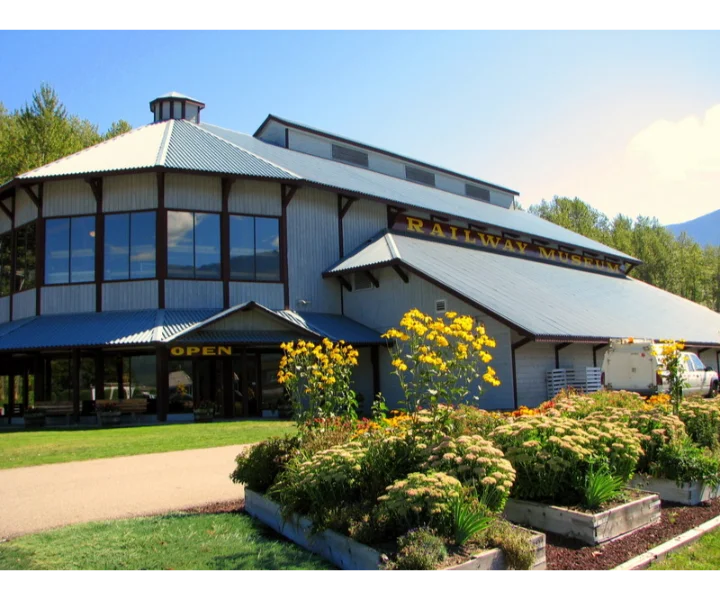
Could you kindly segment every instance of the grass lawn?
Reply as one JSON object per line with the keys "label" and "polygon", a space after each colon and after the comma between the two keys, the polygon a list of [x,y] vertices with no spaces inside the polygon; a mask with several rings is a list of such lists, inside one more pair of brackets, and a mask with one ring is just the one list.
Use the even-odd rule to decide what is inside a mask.
{"label": "grass lawn", "polygon": [[244,421],[142,426],[112,429],[20,431],[0,433],[0,469],[55,463],[180,450],[215,447],[256,442],[275,435],[281,435],[294,431],[294,424],[290,421],[254,420]]}
{"label": "grass lawn", "polygon": [[716,570],[720,569],[720,529],[705,535],[697,542],[672,554],[664,560],[653,564],[649,569],[656,570]]}
{"label": "grass lawn", "polygon": [[29,535],[0,544],[0,570],[88,569],[93,570],[173,570],[302,569],[318,570],[333,568],[330,564],[295,545],[281,539],[245,514],[198,514],[176,513],[163,516],[112,521],[70,526],[49,532]]}

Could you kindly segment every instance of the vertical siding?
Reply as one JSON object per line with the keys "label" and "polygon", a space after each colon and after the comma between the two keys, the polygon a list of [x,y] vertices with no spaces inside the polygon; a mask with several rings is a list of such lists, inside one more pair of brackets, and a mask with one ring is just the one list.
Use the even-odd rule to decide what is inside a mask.
{"label": "vertical siding", "polygon": [[175,280],[166,280],[165,285],[166,308],[171,309],[212,308],[223,308],[223,289],[222,282],[218,281],[197,281]]}
{"label": "vertical siding", "polygon": [[362,399],[358,398],[358,412],[370,417],[373,398],[373,377],[371,357],[371,352],[369,348],[359,348],[358,366],[353,370],[351,386],[354,391],[358,394],[362,394]]}
{"label": "vertical siding", "polygon": [[465,195],[465,182],[442,174],[436,173],[435,180],[436,188],[460,195]]}
{"label": "vertical siding", "polygon": [[[518,396],[518,404],[530,407],[536,406],[547,400],[546,389],[546,372],[555,368],[555,361],[554,344],[538,343],[532,342],[516,350],[516,365]],[[563,352],[561,350],[561,366]],[[565,350],[570,350],[570,347]]]}
{"label": "vertical siding", "polygon": [[284,296],[283,292],[284,288],[282,283],[260,283],[230,282],[230,305],[233,306],[247,302],[254,301],[268,308],[280,310],[284,308]]}
{"label": "vertical siding", "polygon": [[41,297],[41,314],[75,313],[90,312],[95,312],[95,294],[96,288],[95,284],[78,284],[80,285],[46,286],[42,288]]}
{"label": "vertical siding", "polygon": [[[301,188],[295,195],[287,209],[288,227],[288,258],[290,309],[340,314],[340,286],[336,280],[322,278],[322,272],[338,261],[339,257],[337,198],[336,194],[315,189]],[[310,301],[308,305],[300,305],[301,300]]]}
{"label": "vertical siding", "polygon": [[114,282],[103,283],[102,290],[102,311],[123,310],[131,310],[154,309],[158,308],[158,280],[144,280],[142,281],[120,282]]}
{"label": "vertical siding", "polygon": [[268,182],[245,180],[238,180],[233,184],[229,198],[229,212],[273,216],[280,216],[282,212],[281,193],[280,184]]}
{"label": "vertical siding", "polygon": [[220,177],[186,175],[180,174],[167,174],[165,185],[165,203],[167,208],[216,212],[220,212],[222,207],[221,196],[221,181]]}
{"label": "vertical siding", "polygon": [[10,219],[6,216],[4,212],[0,212],[0,233],[4,233],[12,229],[12,223]]}
{"label": "vertical siding", "polygon": [[514,196],[510,194],[490,189],[490,203],[507,208],[511,207],[513,202]]}
{"label": "vertical siding", "polygon": [[288,140],[290,149],[320,157],[332,159],[332,146],[330,141],[290,129]]}
{"label": "vertical siding", "polygon": [[344,251],[346,256],[380,231],[387,228],[387,208],[384,204],[367,200],[358,200],[350,207],[343,220]]}
{"label": "vertical siding", "polygon": [[240,311],[206,326],[205,330],[216,331],[287,331],[290,326],[277,319],[276,319],[265,313],[257,310]]}
{"label": "vertical siding", "polygon": [[26,192],[19,188],[16,193],[16,208],[15,223],[16,227],[37,219],[37,207]]}
{"label": "vertical siding", "polygon": [[[405,284],[392,269],[385,268],[373,272],[380,282],[380,288],[344,293],[345,315],[378,331],[383,331],[398,325],[405,311],[415,308],[434,316],[435,300],[446,299],[448,310],[474,317],[485,324],[488,335],[496,339],[497,347],[490,351],[494,359],[490,364],[496,371],[503,385],[494,388],[480,382],[484,392],[480,399],[480,406],[485,409],[512,408],[514,400],[513,395],[511,349],[511,332],[509,328],[438,288],[434,285],[413,275],[409,275],[409,283]],[[401,391],[395,380],[387,353],[381,351],[381,384],[383,392],[395,406],[401,398]]]}
{"label": "vertical siding", "polygon": [[10,305],[10,299],[8,295],[4,297],[0,297],[0,323],[8,322],[10,319],[9,309]]}
{"label": "vertical siding", "polygon": [[157,179],[155,173],[145,173],[129,175],[111,176],[103,178],[103,212],[117,212],[153,209],[157,208],[158,191],[157,186]]}
{"label": "vertical siding", "polygon": [[30,289],[13,295],[13,320],[17,320],[36,315],[36,289]]}
{"label": "vertical siding", "polygon": [[714,370],[720,374],[720,365],[718,359],[717,348],[713,348],[698,354],[699,357],[703,362],[706,366],[710,367]]}
{"label": "vertical siding", "polygon": [[[593,359],[592,344],[573,344],[559,351],[559,360],[560,368],[577,369],[584,369],[588,367],[593,367]],[[600,350],[597,355],[598,359],[598,366],[602,365],[602,353]]]}
{"label": "vertical siding", "polygon": [[382,155],[370,153],[369,158],[369,168],[374,171],[398,178],[405,179],[405,165],[401,162]]}
{"label": "vertical siding", "polygon": [[74,179],[50,182],[44,183],[43,208],[43,216],[48,217],[96,213],[96,201],[89,185],[83,179]]}
{"label": "vertical siding", "polygon": [[271,144],[284,147],[285,143],[285,127],[277,123],[270,123],[264,130],[260,138],[264,141]]}

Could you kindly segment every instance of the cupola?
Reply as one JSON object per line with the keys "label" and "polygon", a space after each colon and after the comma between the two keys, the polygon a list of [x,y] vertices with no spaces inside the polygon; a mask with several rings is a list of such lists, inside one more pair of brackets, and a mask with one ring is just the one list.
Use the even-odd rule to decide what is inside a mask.
{"label": "cupola", "polygon": [[195,99],[177,92],[170,92],[157,98],[150,102],[150,109],[154,116],[154,123],[171,119],[186,120],[196,123],[200,123],[200,111],[205,108],[205,104]]}

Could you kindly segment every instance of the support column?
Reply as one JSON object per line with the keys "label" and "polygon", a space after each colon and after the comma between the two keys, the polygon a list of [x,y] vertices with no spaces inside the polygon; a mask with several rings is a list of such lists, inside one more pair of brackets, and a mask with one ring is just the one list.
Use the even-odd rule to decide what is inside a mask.
{"label": "support column", "polygon": [[240,367],[241,375],[241,389],[243,408],[243,417],[246,418],[249,416],[249,391],[247,374],[248,368],[247,352],[244,347],[241,352],[241,369]]}
{"label": "support column", "polygon": [[156,350],[156,396],[157,420],[164,423],[167,419],[169,401],[169,387],[168,366],[169,358],[167,348],[163,346],[159,346]]}
{"label": "support column", "polygon": [[39,355],[34,358],[34,403],[36,407],[40,403],[45,402],[46,398],[45,392],[46,388],[45,377],[45,367],[43,357]]}
{"label": "support column", "polygon": [[80,409],[80,350],[76,348],[71,351],[71,362],[70,360],[72,391],[73,419],[75,423],[79,423]]}
{"label": "support column", "polygon": [[198,361],[193,358],[192,363],[192,388],[193,406],[194,408],[199,406],[201,398],[201,393],[202,391],[199,384],[199,374],[200,370]]}
{"label": "support column", "polygon": [[98,350],[95,354],[94,360],[95,366],[94,389],[95,387],[95,402],[105,399],[104,376],[104,359],[102,351]]}
{"label": "support column", "polygon": [[29,405],[29,372],[30,368],[29,363],[25,362],[22,375],[23,379],[23,398],[22,396],[23,406],[22,410],[23,416]]}
{"label": "support column", "polygon": [[223,416],[226,418],[230,418],[234,417],[234,386],[233,365],[233,361],[232,357],[222,357],[222,377],[223,399]]}
{"label": "support column", "polygon": [[116,355],[116,375],[118,383],[118,400],[120,401],[125,399],[126,395],[123,382],[124,370],[124,366],[123,359],[122,355]]}
{"label": "support column", "polygon": [[8,414],[7,416],[8,420],[8,424],[12,424],[12,417],[14,413],[15,397],[15,374],[13,366],[11,362],[10,370],[10,374],[8,376]]}
{"label": "support column", "polygon": [[511,362],[512,370],[513,392],[514,409],[518,410],[518,394],[517,383],[516,360],[516,350],[517,350],[531,341],[531,338],[526,338],[511,345]]}

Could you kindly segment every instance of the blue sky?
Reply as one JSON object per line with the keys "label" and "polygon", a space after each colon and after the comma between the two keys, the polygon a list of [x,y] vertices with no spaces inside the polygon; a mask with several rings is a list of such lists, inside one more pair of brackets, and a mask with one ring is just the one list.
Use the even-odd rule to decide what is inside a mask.
{"label": "blue sky", "polygon": [[43,80],[53,85],[70,111],[105,127],[121,117],[138,126],[150,122],[149,100],[172,89],[197,97],[208,105],[202,116],[206,122],[252,133],[269,112],[517,189],[524,207],[556,195],[578,196],[606,213],[657,216],[664,224],[691,219],[720,207],[720,145],[712,141],[720,139],[720,33],[714,32],[488,32],[0,32],[3,48],[23,48],[23,52],[5,52],[0,55],[3,82],[0,100],[10,110],[22,105]]}

